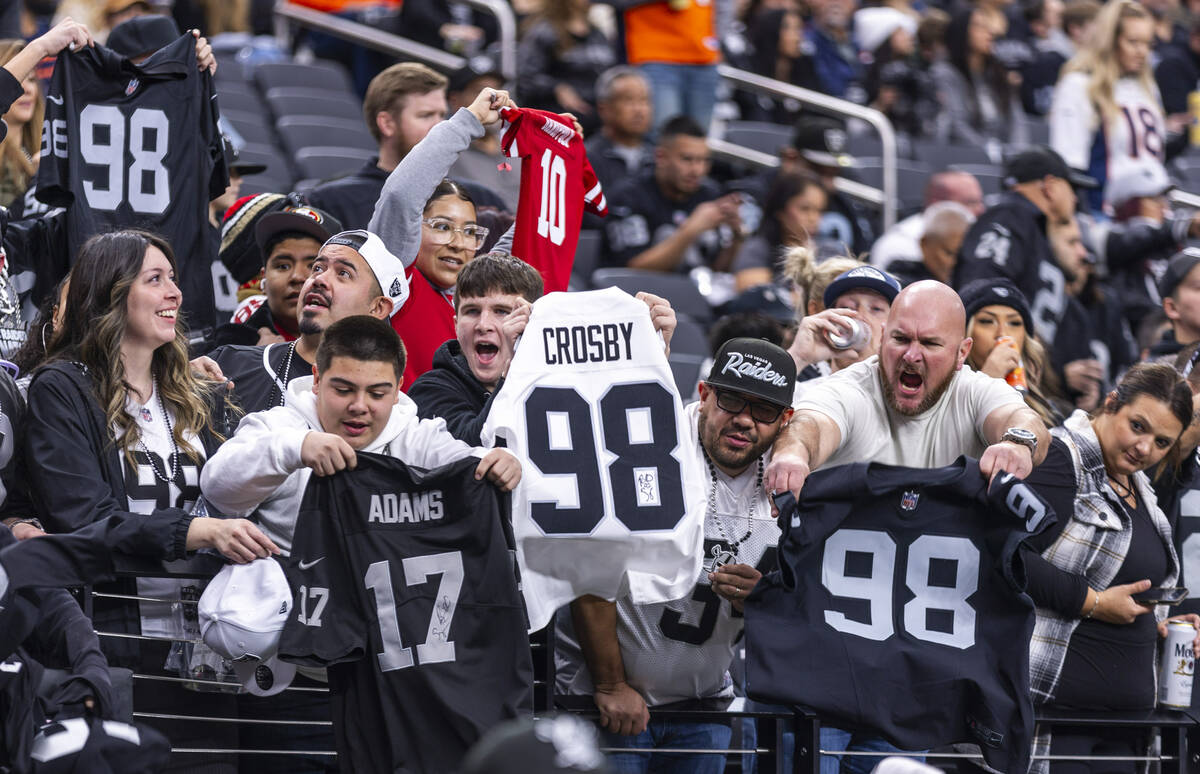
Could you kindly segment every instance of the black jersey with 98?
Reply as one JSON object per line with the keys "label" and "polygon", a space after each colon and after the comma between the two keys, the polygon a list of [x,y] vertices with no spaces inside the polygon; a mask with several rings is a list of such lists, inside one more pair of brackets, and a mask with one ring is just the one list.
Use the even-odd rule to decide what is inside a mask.
{"label": "black jersey with 98", "polygon": [[999,475],[990,490],[975,461],[961,456],[952,466],[929,470],[860,463],[819,471],[806,480],[799,505],[780,503],[779,570],[765,576],[745,603],[748,696],[773,703],[810,706],[836,727],[877,731],[903,749],[924,749],[954,742],[979,743],[988,764],[1002,771],[1026,771],[1032,742],[1033,710],[1028,683],[1028,648],[1035,620],[1034,604],[1023,591],[1024,577],[1018,549],[1023,541],[1055,521],[1054,513],[1031,488],[1008,474]]}
{"label": "black jersey with 98", "polygon": [[455,771],[467,749],[494,724],[532,711],[532,669],[523,604],[516,584],[515,566],[503,536],[498,498],[494,487],[473,477],[478,460],[473,457],[432,471],[421,471],[391,458],[359,452],[356,469],[330,477],[312,476],[301,505],[287,572],[296,602],[281,638],[280,657],[301,665],[328,667],[334,727],[341,768],[362,774]]}
{"label": "black jersey with 98", "polygon": [[162,235],[176,252],[186,322],[194,329],[211,327],[215,323],[207,222],[209,201],[222,193],[229,182],[217,123],[218,115],[210,73],[198,70],[194,37],[185,34],[138,65],[101,45],[59,54],[46,98],[43,136],[36,197],[46,203],[67,208],[68,249],[72,265],[82,243],[95,234],[124,227],[143,228]]}

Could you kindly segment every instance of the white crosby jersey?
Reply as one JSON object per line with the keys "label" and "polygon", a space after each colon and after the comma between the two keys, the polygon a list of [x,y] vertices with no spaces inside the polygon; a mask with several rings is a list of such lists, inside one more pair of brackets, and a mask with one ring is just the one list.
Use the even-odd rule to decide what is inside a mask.
{"label": "white crosby jersey", "polygon": [[[1065,75],[1057,85],[1049,115],[1050,129],[1050,144],[1071,167],[1084,171],[1102,181],[1111,179],[1126,163],[1149,156],[1164,162],[1166,133],[1165,121],[1157,88],[1149,93],[1136,78],[1122,77],[1114,84],[1113,95],[1118,110],[1101,125],[1098,111],[1088,95],[1088,75],[1077,72]],[[1094,142],[1085,142],[1091,136]]]}
{"label": "white crosby jersey", "polygon": [[678,599],[689,592],[702,561],[705,475],[688,447],[686,422],[661,339],[653,329],[646,305],[617,288],[589,292],[551,293],[535,303],[502,388],[496,393],[481,437],[490,446],[498,435],[522,462],[523,478],[512,494],[512,520],[523,587],[532,631],[544,627],[556,609],[586,593],[612,600],[627,594],[640,604]]}
{"label": "white crosby jersey", "polygon": [[[715,509],[706,514],[704,528],[705,561],[688,597],[676,601],[638,605],[626,598],[617,601],[617,630],[626,681],[641,694],[650,707],[677,701],[734,695],[728,671],[733,658],[735,643],[743,629],[744,618],[713,591],[707,573],[721,563],[748,563],[765,574],[776,567],[776,549],[781,532],[771,513],[771,504],[759,476],[761,468],[756,463],[734,479],[715,469],[715,480],[711,479],[700,451],[697,428],[699,402],[687,406],[688,448],[698,464],[706,469],[704,492],[713,494]],[[594,689],[570,627],[558,640],[557,689],[563,694],[591,694]],[[761,460],[764,466],[771,460],[769,451]]]}

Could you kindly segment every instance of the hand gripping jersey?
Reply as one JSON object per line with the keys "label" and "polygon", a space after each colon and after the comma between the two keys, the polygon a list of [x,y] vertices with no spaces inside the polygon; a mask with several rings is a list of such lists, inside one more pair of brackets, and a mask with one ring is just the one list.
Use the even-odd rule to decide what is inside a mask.
{"label": "hand gripping jersey", "polygon": [[582,136],[575,131],[569,120],[557,114],[539,110],[506,108],[501,112],[506,123],[502,138],[502,146],[506,156],[522,158],[521,185],[512,252],[539,270],[544,280],[546,293],[566,290],[573,264],[584,208],[601,216],[607,215],[607,205],[600,183],[587,159]]}
{"label": "hand gripping jersey", "polygon": [[586,292],[550,294],[536,302],[502,388],[495,395],[481,438],[487,446],[499,435],[523,462],[523,478],[513,493],[513,527],[531,630],[543,628],[557,608],[586,593],[612,600],[628,593],[634,603],[666,602],[689,594],[701,567],[706,481],[695,454],[689,450],[686,422],[660,337],[654,332],[646,305],[617,288]]}
{"label": "hand gripping jersey", "polygon": [[849,465],[816,472],[805,483],[799,504],[781,503],[779,569],[762,580],[746,602],[747,690],[752,699],[811,707],[833,726],[878,732],[903,749],[924,749],[955,742],[979,744],[989,765],[1004,772],[1026,771],[1033,737],[1033,712],[1028,683],[1028,645],[1035,621],[1034,604],[1023,591],[1023,570],[1017,550],[1022,541],[1054,522],[1054,513],[1028,486],[1006,474],[997,478],[990,493],[974,459],[960,457],[953,465],[936,469],[913,469],[874,464]]}
{"label": "hand gripping jersey", "polygon": [[210,75],[197,69],[194,38],[185,34],[138,65],[102,46],[62,52],[57,59],[46,102],[37,196],[44,202],[67,208],[69,254],[72,265],[79,247],[92,235],[125,227],[143,228],[162,235],[175,250],[187,324],[194,329],[214,326],[215,318],[208,217],[208,202],[223,192],[229,181],[217,124],[218,114]]}
{"label": "hand gripping jersey", "polygon": [[335,736],[341,769],[366,774],[455,771],[467,749],[495,724],[532,711],[532,666],[522,606],[510,553],[504,542],[497,493],[489,483],[474,480],[475,457],[431,471],[420,471],[391,458],[359,452],[357,468],[331,477],[311,477],[299,513],[292,552],[285,566],[296,601],[279,643],[281,659],[304,665],[328,668]]}

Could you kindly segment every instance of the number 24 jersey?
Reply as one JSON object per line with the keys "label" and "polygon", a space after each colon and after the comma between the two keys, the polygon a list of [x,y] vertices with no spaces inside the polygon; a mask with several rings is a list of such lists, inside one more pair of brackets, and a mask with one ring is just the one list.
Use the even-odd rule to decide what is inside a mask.
{"label": "number 24 jersey", "polygon": [[513,493],[513,527],[531,628],[541,629],[559,607],[586,593],[612,600],[627,594],[638,604],[671,601],[690,594],[702,561],[706,483],[696,452],[690,448],[685,416],[659,336],[654,330],[645,304],[616,288],[595,291],[550,294],[536,301],[502,387],[496,393],[482,434],[485,445],[499,435],[522,462],[523,478]]}
{"label": "number 24 jersey", "polygon": [[280,658],[302,665],[328,668],[335,736],[342,769],[363,774],[455,771],[467,749],[495,724],[532,711],[532,667],[523,609],[510,552],[505,542],[495,487],[473,477],[478,460],[474,457],[430,471],[419,470],[394,459],[360,452],[356,468],[330,477],[312,477],[299,510],[294,546],[285,567],[296,600],[280,640]]}
{"label": "number 24 jersey", "polygon": [[1025,483],[1003,473],[989,490],[975,460],[961,456],[954,464],[933,470],[860,463],[815,472],[806,482],[795,509],[788,494],[777,499],[783,533],[779,546],[778,571],[765,576],[745,603],[748,695],[767,702],[811,707],[836,726],[877,730],[902,749],[924,749],[954,742],[979,743],[988,764],[1002,771],[1026,771],[1033,735],[1033,710],[1028,681],[1028,647],[1035,620],[1034,604],[1025,593],[1018,549],[1023,540],[1054,522],[1054,513]]}

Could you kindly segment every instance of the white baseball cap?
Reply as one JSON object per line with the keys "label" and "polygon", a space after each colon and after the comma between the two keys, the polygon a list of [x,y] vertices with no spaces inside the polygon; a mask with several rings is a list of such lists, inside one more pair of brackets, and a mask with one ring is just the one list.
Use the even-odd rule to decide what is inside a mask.
{"label": "white baseball cap", "polygon": [[205,643],[217,653],[231,661],[245,689],[251,693],[264,696],[276,694],[288,685],[295,673],[295,667],[274,658],[283,628],[292,606],[291,591],[281,566],[275,559],[263,558],[244,564],[227,564],[210,582],[199,600],[198,609],[202,637]]}
{"label": "white baseball cap", "polygon": [[392,301],[392,308],[390,316],[394,316],[402,307],[408,297],[409,286],[403,262],[391,252],[377,235],[362,229],[339,232],[328,239],[321,248],[331,245],[347,246],[359,253],[366,261],[374,274],[384,295]]}
{"label": "white baseball cap", "polygon": [[1165,194],[1175,187],[1162,163],[1154,157],[1146,157],[1135,160],[1130,160],[1120,165],[1110,174],[1106,190],[1106,200],[1114,207],[1118,207],[1135,198],[1157,197]]}

